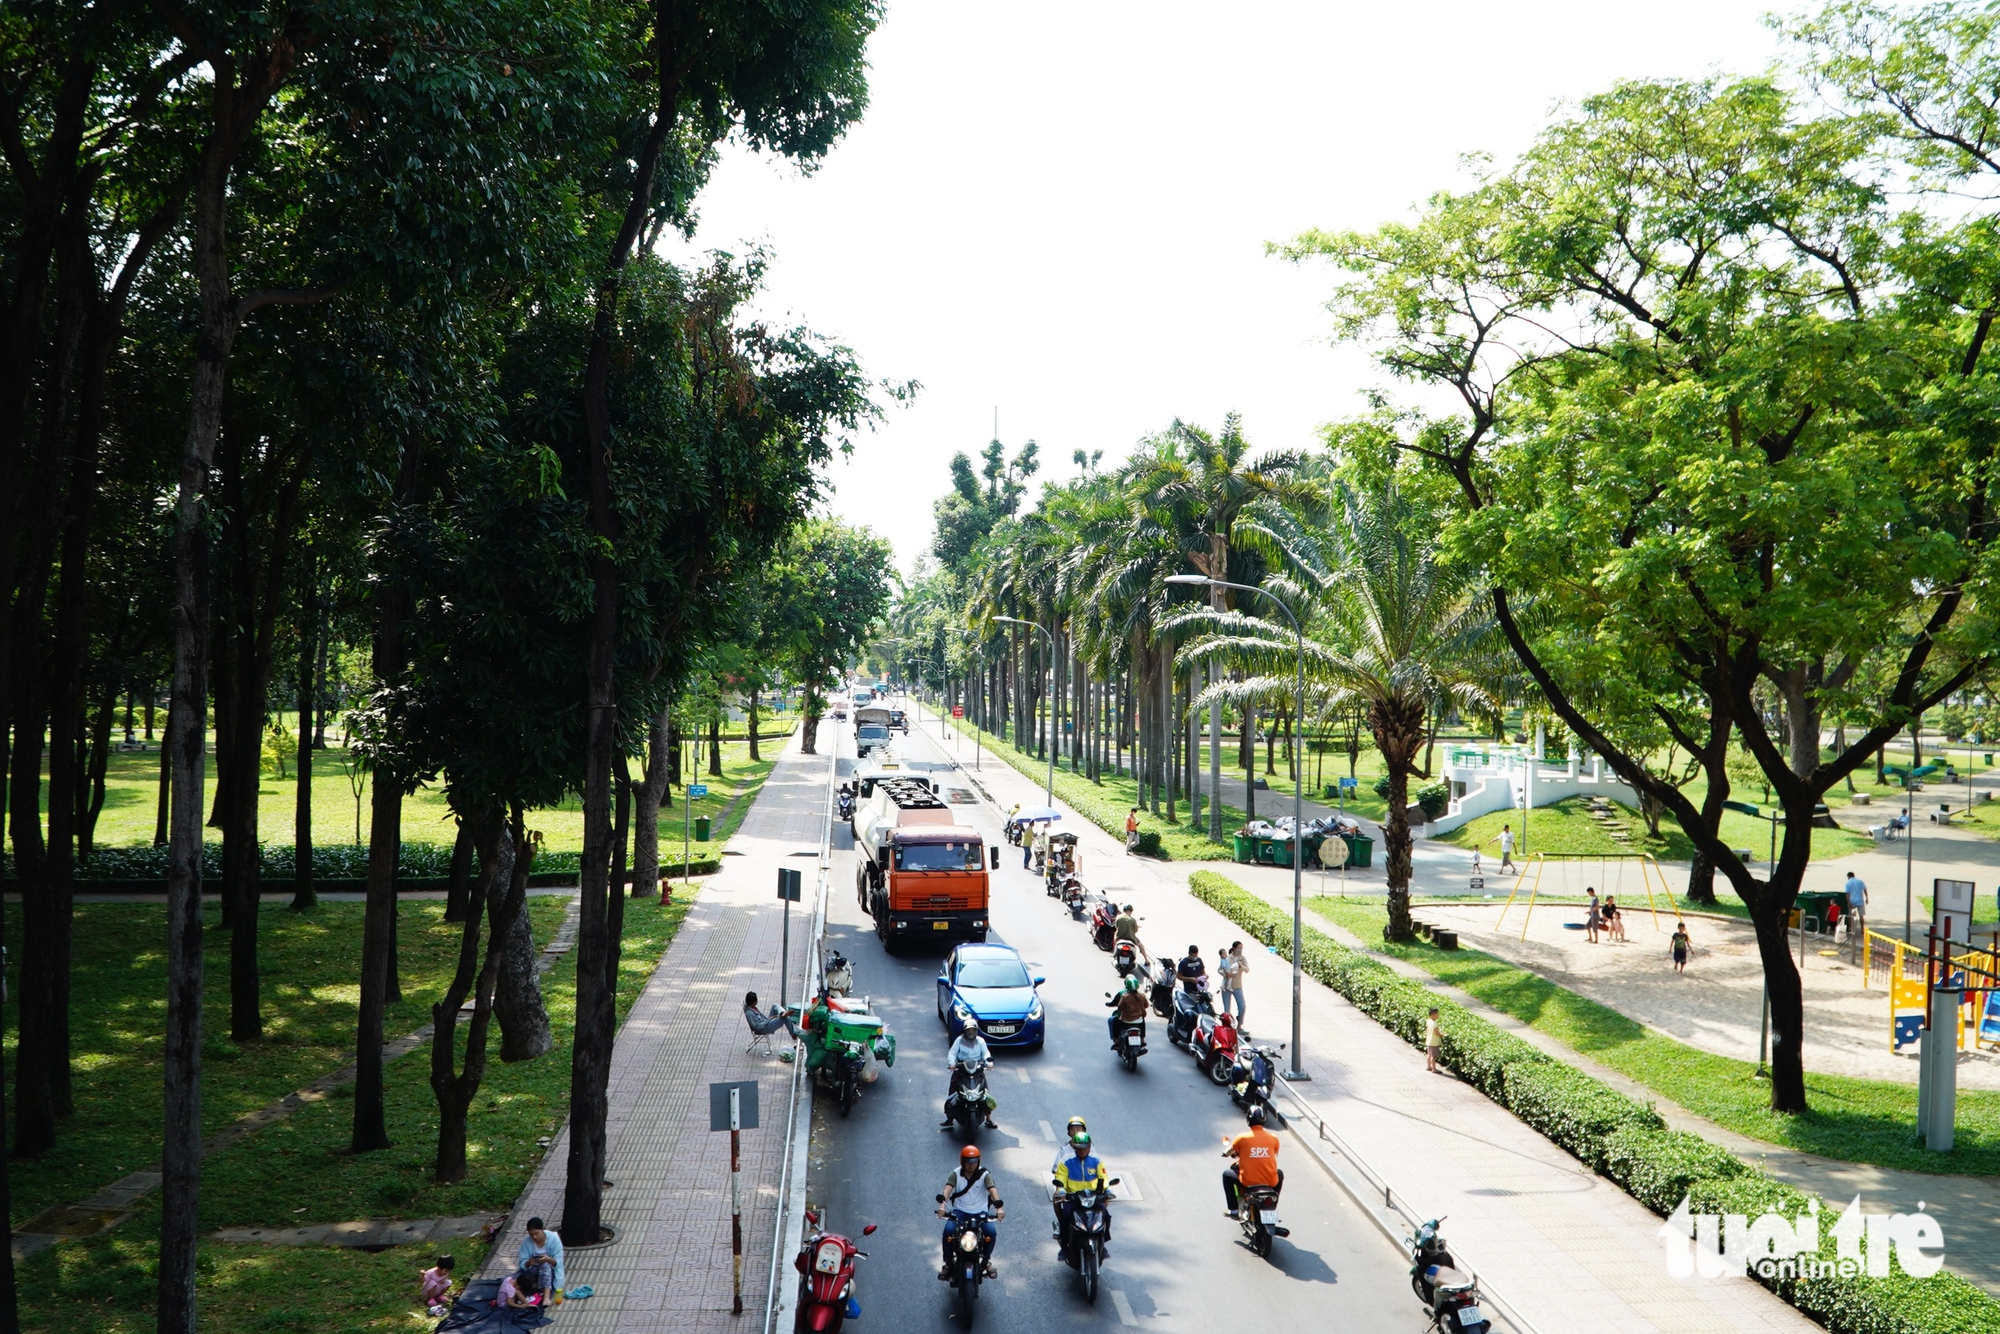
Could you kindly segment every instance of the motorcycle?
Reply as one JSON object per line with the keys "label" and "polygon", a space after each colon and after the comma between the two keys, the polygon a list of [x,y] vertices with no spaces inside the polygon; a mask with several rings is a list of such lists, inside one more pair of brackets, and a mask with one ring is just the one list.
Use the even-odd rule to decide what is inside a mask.
{"label": "motorcycle", "polygon": [[1170,1020],[1169,1039],[1177,1046],[1188,1047],[1197,1024],[1204,1015],[1212,1019],[1215,1014],[1205,979],[1193,979],[1195,989],[1182,988],[1173,992],[1174,1012]]}
{"label": "motorcycle", "polygon": [[[1100,1273],[1106,1250],[1109,1230],[1108,1205],[1112,1196],[1108,1190],[1090,1189],[1070,1194],[1070,1223],[1067,1240],[1063,1247],[1062,1261],[1080,1274],[1086,1300],[1094,1304],[1098,1295]],[[1111,1177],[1107,1184],[1113,1186],[1119,1184],[1119,1178]]]}
{"label": "motorcycle", "polygon": [[819,1071],[820,1083],[832,1091],[843,1117],[848,1116],[858,1099],[869,1059],[868,1049],[859,1041],[837,1040],[830,1044],[825,1060]]}
{"label": "motorcycle", "polygon": [[1114,950],[1116,920],[1118,913],[1116,905],[1106,900],[1091,914],[1090,927],[1093,943],[1102,950],[1110,951]]}
{"label": "motorcycle", "polygon": [[[986,1258],[981,1228],[986,1216],[984,1209],[973,1213],[952,1212],[948,1217],[949,1228],[945,1238],[945,1252],[949,1257],[945,1277],[953,1286],[960,1330],[971,1328],[980,1285],[983,1281]],[[943,1203],[943,1195],[938,1195],[938,1202]]]}
{"label": "motorcycle", "polygon": [[1175,998],[1177,991],[1173,970],[1164,963],[1148,973],[1149,1001],[1154,1012],[1162,1019],[1172,1019],[1174,1012]]}
{"label": "motorcycle", "polygon": [[1273,1237],[1289,1237],[1289,1230],[1281,1225],[1277,1211],[1279,1194],[1275,1187],[1261,1186],[1241,1186],[1239,1190],[1239,1222],[1251,1251],[1263,1259],[1271,1254]]}
{"label": "motorcycle", "polygon": [[1114,967],[1121,979],[1130,977],[1138,967],[1138,954],[1136,944],[1131,941],[1117,941],[1114,947]]}
{"label": "motorcycle", "polygon": [[824,977],[824,990],[830,995],[848,996],[852,993],[853,977],[850,962],[837,951],[829,954],[825,964]]}
{"label": "motorcycle", "polygon": [[839,818],[844,821],[852,819],[855,807],[855,793],[850,785],[842,785],[837,794],[837,809]]}
{"label": "motorcycle", "polygon": [[[847,1319],[859,1319],[862,1310],[854,1294],[854,1260],[868,1255],[843,1235],[818,1230],[822,1215],[809,1211],[804,1215],[809,1231],[794,1264],[801,1277],[794,1329],[799,1334],[838,1334]],[[868,1224],[861,1230],[864,1237],[876,1231],[876,1224]]]}
{"label": "motorcycle", "polygon": [[1139,1057],[1147,1052],[1144,1017],[1136,1021],[1115,1019],[1114,1047],[1128,1072],[1136,1072]]}
{"label": "motorcycle", "polygon": [[1084,920],[1087,897],[1086,892],[1081,882],[1073,877],[1063,881],[1061,898],[1075,920],[1080,921]]}
{"label": "motorcycle", "polygon": [[962,1062],[955,1067],[952,1073],[950,1090],[945,1101],[945,1113],[967,1139],[975,1137],[988,1115],[987,1062]]}
{"label": "motorcycle", "polygon": [[1229,1069],[1227,1081],[1231,1088],[1232,1100],[1245,1111],[1255,1106],[1262,1106],[1272,1124],[1282,1126],[1285,1120],[1270,1100],[1275,1085],[1276,1069],[1272,1058],[1283,1048],[1281,1044],[1277,1047],[1249,1045],[1239,1047],[1234,1065]]}
{"label": "motorcycle", "polygon": [[1457,1269],[1439,1229],[1441,1219],[1422,1224],[1414,1235],[1405,1238],[1405,1248],[1411,1259],[1410,1273],[1413,1292],[1431,1316],[1431,1327],[1443,1334],[1490,1334],[1491,1325],[1478,1304],[1479,1294],[1475,1276]]}
{"label": "motorcycle", "polygon": [[1223,1016],[1199,1018],[1190,1041],[1189,1051],[1203,1071],[1218,1086],[1228,1086],[1235,1068],[1239,1044],[1239,1032],[1233,1023],[1223,1021],[1229,1017],[1226,1012]]}

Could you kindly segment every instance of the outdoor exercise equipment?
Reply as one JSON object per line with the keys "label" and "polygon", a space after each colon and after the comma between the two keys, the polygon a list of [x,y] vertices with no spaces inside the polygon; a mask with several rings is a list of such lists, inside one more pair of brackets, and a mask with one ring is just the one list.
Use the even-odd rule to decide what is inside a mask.
{"label": "outdoor exercise equipment", "polygon": [[[1666,877],[1653,856],[1642,852],[1615,854],[1534,852],[1527,857],[1532,869],[1526,868],[1517,876],[1495,925],[1496,931],[1513,905],[1523,882],[1527,882],[1529,890],[1520,939],[1525,939],[1544,874],[1550,864],[1557,864],[1563,887],[1557,892],[1569,897],[1578,892],[1571,888],[1575,865],[1593,862],[1599,864],[1599,884],[1594,887],[1622,901],[1626,863],[1636,863],[1640,886],[1645,893],[1655,929],[1661,930],[1654,886],[1655,878],[1672,914],[1679,911]],[[1608,870],[1615,878],[1615,883],[1604,876]]]}

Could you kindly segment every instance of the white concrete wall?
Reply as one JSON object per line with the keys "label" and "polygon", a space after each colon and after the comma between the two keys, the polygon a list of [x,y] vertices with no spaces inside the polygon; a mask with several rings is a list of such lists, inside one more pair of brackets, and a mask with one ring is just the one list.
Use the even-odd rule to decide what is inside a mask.
{"label": "white concrete wall", "polygon": [[1457,766],[1447,763],[1441,773],[1446,782],[1465,784],[1465,796],[1453,800],[1444,815],[1428,824],[1422,832],[1427,838],[1449,833],[1479,816],[1520,806],[1519,788],[1525,783],[1531,807],[1545,807],[1576,796],[1601,796],[1637,811],[1638,795],[1595,757],[1587,768],[1572,754],[1561,768],[1552,768],[1547,762],[1508,752],[1489,752],[1494,763]]}

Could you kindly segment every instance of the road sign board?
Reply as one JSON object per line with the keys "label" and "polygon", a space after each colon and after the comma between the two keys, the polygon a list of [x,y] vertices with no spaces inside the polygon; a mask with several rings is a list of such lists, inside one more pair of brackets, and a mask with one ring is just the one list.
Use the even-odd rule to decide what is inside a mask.
{"label": "road sign board", "polygon": [[1351,850],[1345,839],[1329,836],[1322,842],[1318,851],[1318,857],[1321,865],[1329,869],[1338,869],[1346,864]]}
{"label": "road sign board", "polygon": [[793,868],[779,868],[778,873],[778,898],[792,902],[801,901],[802,872]]}
{"label": "road sign board", "polygon": [[954,705],[951,709],[951,715],[955,718],[963,718],[964,714],[964,706],[960,705]]}
{"label": "road sign board", "polygon": [[1358,790],[1358,782],[1356,778],[1350,777],[1342,777],[1338,779],[1338,787],[1343,790]]}
{"label": "road sign board", "polygon": [[689,799],[697,799],[706,797],[709,791],[707,785],[698,783],[687,786],[686,795]]}
{"label": "road sign board", "polygon": [[710,1083],[709,1087],[711,1131],[727,1131],[732,1129],[730,1118],[730,1093],[732,1089],[741,1090],[739,1102],[740,1116],[740,1129],[758,1129],[758,1085],[755,1080]]}

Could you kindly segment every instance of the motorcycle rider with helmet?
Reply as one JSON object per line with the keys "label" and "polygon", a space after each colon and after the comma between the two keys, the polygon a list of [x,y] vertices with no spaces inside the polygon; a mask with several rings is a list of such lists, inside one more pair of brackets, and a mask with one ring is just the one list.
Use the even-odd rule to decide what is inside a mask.
{"label": "motorcycle rider with helmet", "polygon": [[[948,1247],[952,1236],[949,1216],[953,1214],[967,1215],[980,1213],[990,1204],[992,1211],[991,1216],[980,1221],[984,1277],[997,1277],[991,1256],[997,1240],[997,1221],[1004,1221],[1004,1205],[991,1174],[983,1168],[978,1148],[971,1144],[961,1149],[959,1167],[947,1180],[941,1193],[943,1198],[936,1211],[937,1217],[948,1220],[941,1237],[942,1246]],[[946,1249],[938,1277],[947,1282],[950,1278],[950,1253]]]}
{"label": "motorcycle rider with helmet", "polygon": [[1247,1114],[1248,1131],[1232,1140],[1226,1139],[1224,1155],[1236,1160],[1222,1175],[1228,1217],[1239,1218],[1239,1187],[1266,1187],[1281,1193],[1284,1173],[1276,1166],[1281,1141],[1265,1127],[1265,1109],[1259,1105],[1250,1108]]}
{"label": "motorcycle rider with helmet", "polygon": [[[1108,1172],[1102,1161],[1091,1153],[1092,1140],[1087,1131],[1077,1130],[1070,1136],[1071,1153],[1058,1161],[1052,1175],[1052,1183],[1058,1192],[1053,1202],[1059,1250],[1067,1256],[1076,1194],[1083,1191],[1108,1189]],[[1108,1256],[1109,1223],[1107,1210],[1105,1238]]]}
{"label": "motorcycle rider with helmet", "polygon": [[[950,1074],[945,1118],[940,1124],[941,1129],[950,1127],[953,1123],[949,1110],[949,1094],[957,1091],[960,1069],[968,1064],[991,1065],[991,1052],[976,1027],[967,1027],[953,1042],[948,1053],[948,1067]],[[997,1101],[992,1097],[989,1087],[984,1115],[984,1127],[991,1129],[998,1129],[993,1113],[997,1108]]]}
{"label": "motorcycle rider with helmet", "polygon": [[1137,977],[1127,977],[1121,990],[1106,1005],[1113,1010],[1107,1021],[1114,1051],[1118,1050],[1121,1024],[1128,1027],[1142,1025],[1149,1006],[1148,998],[1140,989]]}

